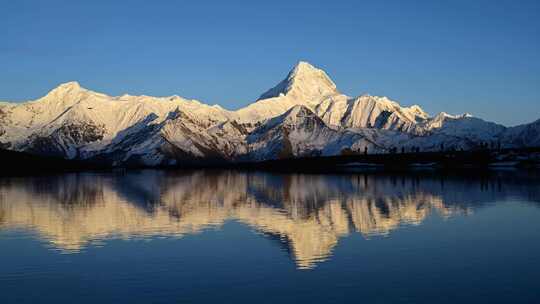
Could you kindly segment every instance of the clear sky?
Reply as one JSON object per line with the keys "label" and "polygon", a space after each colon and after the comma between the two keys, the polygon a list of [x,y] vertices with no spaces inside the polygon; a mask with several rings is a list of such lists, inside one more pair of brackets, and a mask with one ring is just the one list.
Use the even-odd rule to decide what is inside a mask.
{"label": "clear sky", "polygon": [[328,72],[343,93],[353,96],[365,93],[387,96],[405,105],[418,104],[431,114],[441,111],[457,114],[467,112],[479,117],[509,125],[529,122],[540,118],[540,0],[504,1],[461,0],[445,1],[315,1],[223,1],[96,1],[17,0],[0,3],[0,100],[19,101],[38,98],[60,83],[76,79],[83,87],[113,95],[120,95],[124,93],[163,96],[175,94],[234,109],[247,104],[282,79],[297,61],[306,60]]}

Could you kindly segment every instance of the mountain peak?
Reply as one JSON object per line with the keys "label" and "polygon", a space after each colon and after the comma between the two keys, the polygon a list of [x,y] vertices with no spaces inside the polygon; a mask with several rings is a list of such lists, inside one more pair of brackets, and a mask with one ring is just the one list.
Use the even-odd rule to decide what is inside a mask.
{"label": "mountain peak", "polygon": [[68,81],[70,82],[63,83],[59,85],[56,89],[72,90],[76,90],[81,89],[81,88],[80,84],[76,81]]}
{"label": "mountain peak", "polygon": [[304,61],[299,61],[289,73],[286,78],[277,85],[260,96],[259,100],[288,95],[294,98],[316,103],[323,97],[339,93],[334,82],[330,78],[324,71],[315,67],[309,63]]}
{"label": "mountain peak", "polygon": [[82,88],[78,82],[74,81],[70,81],[70,82],[63,83],[59,85],[48,93],[47,95],[56,95],[56,96],[60,95],[64,95],[67,93],[75,93],[79,92]]}
{"label": "mountain peak", "polygon": [[43,102],[51,102],[55,104],[71,105],[75,103],[83,96],[89,91],[81,87],[78,82],[74,81],[70,81],[59,85],[55,88],[50,91],[43,97],[37,100]]}
{"label": "mountain peak", "polygon": [[320,69],[317,68],[308,62],[306,61],[298,61],[291,71],[292,72],[298,73],[305,72],[303,73],[310,72],[315,72]]}

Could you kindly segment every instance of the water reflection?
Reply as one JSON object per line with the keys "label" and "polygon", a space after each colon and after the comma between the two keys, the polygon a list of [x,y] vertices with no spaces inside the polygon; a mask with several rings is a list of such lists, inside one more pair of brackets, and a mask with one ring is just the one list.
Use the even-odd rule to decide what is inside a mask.
{"label": "water reflection", "polygon": [[218,227],[228,220],[239,221],[283,244],[299,268],[311,268],[330,256],[339,239],[352,233],[359,233],[368,238],[387,234],[403,225],[418,225],[432,213],[445,217],[457,214],[470,214],[483,205],[503,199],[523,198],[529,201],[538,201],[540,190],[537,186],[540,177],[530,173],[494,173],[480,177],[424,175],[323,175],[248,173],[228,171],[198,171],[179,173],[149,170],[118,174],[73,174],[50,177],[0,179],[0,229],[31,229],[64,253],[77,252],[90,245],[112,238],[149,238],[157,236],[179,237],[200,232],[210,227]]}

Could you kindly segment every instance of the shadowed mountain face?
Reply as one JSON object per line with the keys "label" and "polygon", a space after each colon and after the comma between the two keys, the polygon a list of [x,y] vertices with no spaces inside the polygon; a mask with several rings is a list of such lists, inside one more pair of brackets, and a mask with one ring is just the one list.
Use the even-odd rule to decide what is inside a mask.
{"label": "shadowed mountain face", "polygon": [[368,239],[390,234],[404,225],[419,225],[429,216],[473,215],[476,209],[497,201],[522,198],[535,202],[540,202],[539,176],[530,173],[494,174],[478,177],[419,175],[398,176],[370,175],[323,175],[248,173],[228,171],[196,171],[185,173],[175,173],[149,170],[122,174],[76,174],[20,179],[0,179],[0,230],[21,228],[35,230],[41,238],[51,243],[53,247],[67,253],[76,253],[95,243],[114,238],[149,238],[157,236],[181,237],[188,234],[200,233],[208,228],[217,227],[230,220],[242,223],[278,242],[290,253],[298,268],[312,268],[329,257],[341,238],[357,233]]}

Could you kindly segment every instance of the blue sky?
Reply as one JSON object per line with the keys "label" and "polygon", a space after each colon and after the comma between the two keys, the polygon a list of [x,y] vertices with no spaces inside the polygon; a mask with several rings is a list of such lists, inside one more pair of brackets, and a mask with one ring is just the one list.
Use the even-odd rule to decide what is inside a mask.
{"label": "blue sky", "polygon": [[540,1],[476,1],[472,0],[436,1],[171,1],[19,1],[3,1],[0,5],[0,100],[20,101],[38,98],[60,83],[76,79],[83,87],[113,95],[126,93],[162,96],[175,94],[234,109],[253,101],[263,92],[281,80],[298,60],[305,60],[327,71],[343,93],[353,96],[365,93],[387,96],[405,105],[418,104],[431,113],[446,111],[454,114],[468,112],[485,119],[511,125],[533,121],[540,117]]}

